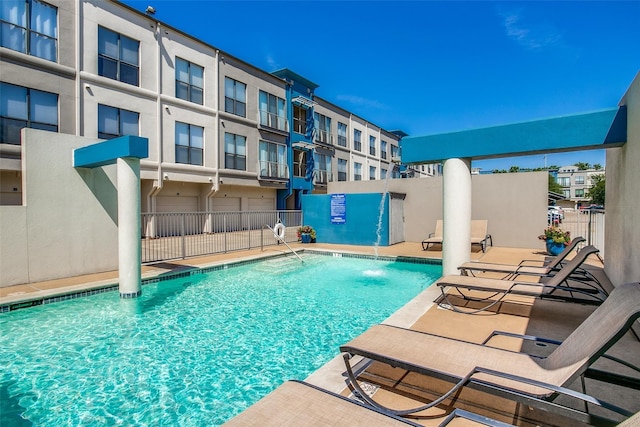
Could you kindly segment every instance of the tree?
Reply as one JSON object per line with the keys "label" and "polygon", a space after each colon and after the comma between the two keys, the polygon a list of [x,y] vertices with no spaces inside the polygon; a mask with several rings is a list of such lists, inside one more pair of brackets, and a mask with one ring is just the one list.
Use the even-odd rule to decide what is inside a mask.
{"label": "tree", "polygon": [[520,168],[519,166],[511,166],[509,170],[510,173],[514,173],[519,172]]}
{"label": "tree", "polygon": [[602,169],[602,165],[598,163],[597,163],[593,165],[593,170],[594,168],[597,172],[598,171]]}
{"label": "tree", "polygon": [[553,175],[549,174],[548,185],[548,191],[551,192],[559,194],[563,194],[563,187],[558,184]]}
{"label": "tree", "polygon": [[583,162],[578,162],[574,164],[578,169],[579,170],[587,170],[589,169],[591,165],[589,163]]}
{"label": "tree", "polygon": [[605,202],[605,174],[599,174],[597,175],[592,175],[591,178],[593,185],[587,193],[587,197],[589,197],[592,204],[600,205],[604,206]]}

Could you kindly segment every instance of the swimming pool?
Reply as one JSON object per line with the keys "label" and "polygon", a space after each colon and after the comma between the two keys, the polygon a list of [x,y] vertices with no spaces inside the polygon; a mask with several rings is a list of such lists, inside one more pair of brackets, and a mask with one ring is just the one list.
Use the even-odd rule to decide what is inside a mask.
{"label": "swimming pool", "polygon": [[432,283],[441,273],[441,265],[420,264],[304,254],[304,265],[291,256],[144,285],[142,298],[124,301],[114,292],[0,314],[0,367],[0,426],[41,425],[170,425],[193,426],[221,424],[272,390],[287,379],[303,379],[337,354],[339,346],[387,317]]}

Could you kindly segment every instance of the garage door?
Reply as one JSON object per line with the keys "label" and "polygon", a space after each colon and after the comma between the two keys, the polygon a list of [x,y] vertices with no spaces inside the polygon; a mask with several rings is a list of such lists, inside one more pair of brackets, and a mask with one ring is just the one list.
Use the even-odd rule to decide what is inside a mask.
{"label": "garage door", "polygon": [[[163,237],[181,235],[184,228],[184,233],[190,235],[202,233],[204,224],[204,215],[192,214],[198,211],[198,196],[158,196],[156,200],[156,211],[159,213],[168,213],[165,215],[160,215],[156,216],[156,226],[157,234]],[[174,215],[168,214],[173,212]]]}
{"label": "garage door", "polygon": [[198,196],[158,196],[156,200],[156,212],[198,212]]}
{"label": "garage door", "polygon": [[275,210],[275,199],[271,198],[249,198],[249,211],[271,211]]}
{"label": "garage door", "polygon": [[241,224],[241,220],[239,212],[240,210],[241,202],[240,198],[234,198],[226,197],[222,198],[213,198],[212,211],[216,212],[213,216],[213,232],[230,231],[237,231],[242,229]]}

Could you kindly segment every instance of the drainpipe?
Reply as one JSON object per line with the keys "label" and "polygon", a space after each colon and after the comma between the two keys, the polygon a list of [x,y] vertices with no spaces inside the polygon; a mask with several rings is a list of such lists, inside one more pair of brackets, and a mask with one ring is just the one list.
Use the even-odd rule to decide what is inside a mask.
{"label": "drainpipe", "polygon": [[215,194],[219,191],[219,171],[216,169],[215,175],[212,179],[210,176],[209,181],[212,185],[206,196],[206,218],[205,227],[204,231],[209,233],[213,232],[213,198]]}
{"label": "drainpipe", "polygon": [[163,173],[162,169],[163,155],[163,117],[161,96],[162,90],[162,37],[161,24],[156,21],[157,58],[157,62],[156,105],[156,135],[158,159],[157,180],[157,191],[153,192],[153,203],[149,205],[154,207],[153,208],[152,212],[156,213],[155,206],[155,196],[159,193],[163,186]]}
{"label": "drainpipe", "polygon": [[[163,187],[162,160],[162,144],[163,138],[162,130],[163,118],[161,97],[162,81],[162,44],[161,40],[162,36],[160,23],[156,21],[156,28],[155,33],[157,44],[157,72],[156,95],[156,135],[158,159],[157,177],[151,189],[147,195],[147,202],[149,213],[153,214],[157,212],[157,201],[156,196],[162,191]],[[145,226],[145,232],[147,237],[158,237],[156,231],[156,215],[151,215]]]}
{"label": "drainpipe", "polygon": [[75,107],[76,109],[75,113],[76,119],[75,132],[76,136],[80,136],[82,127],[81,122],[82,116],[81,112],[82,102],[81,100],[83,96],[80,75],[83,48],[81,44],[82,42],[81,31],[83,6],[83,2],[78,1],[76,4],[76,29],[75,34],[76,52],[76,61],[75,70],[76,74],[75,78],[76,88],[76,103]]}

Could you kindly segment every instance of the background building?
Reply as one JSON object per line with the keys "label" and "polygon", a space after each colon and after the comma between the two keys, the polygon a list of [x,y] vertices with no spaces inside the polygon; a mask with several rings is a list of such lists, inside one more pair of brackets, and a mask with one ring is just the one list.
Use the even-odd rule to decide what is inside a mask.
{"label": "background building", "polygon": [[556,179],[557,183],[563,188],[563,194],[565,199],[558,202],[559,205],[570,208],[577,208],[590,205],[591,201],[590,197],[588,196],[589,190],[593,187],[594,183],[592,178],[597,175],[605,175],[604,168],[598,170],[592,169],[581,170],[576,166],[561,166],[557,172]]}

